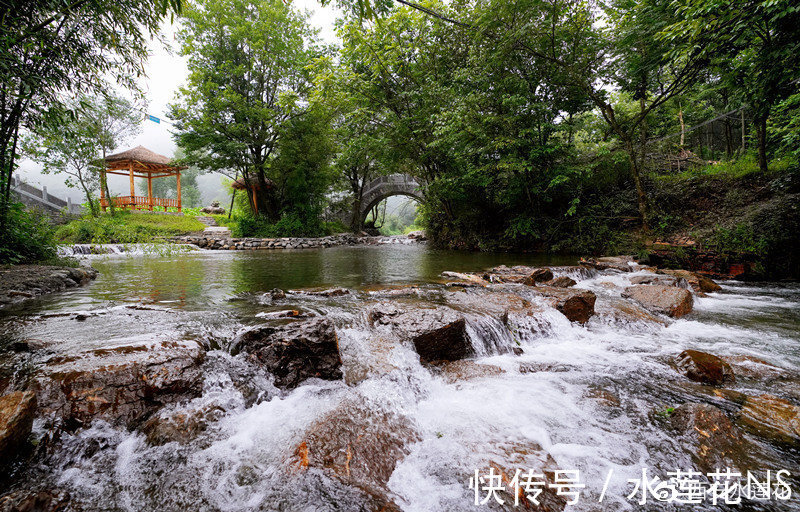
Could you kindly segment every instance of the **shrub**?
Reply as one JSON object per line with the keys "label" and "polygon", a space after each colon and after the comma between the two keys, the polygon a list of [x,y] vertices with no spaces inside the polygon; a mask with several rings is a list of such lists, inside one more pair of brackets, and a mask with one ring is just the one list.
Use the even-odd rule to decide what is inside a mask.
{"label": "shrub", "polygon": [[6,229],[0,233],[0,262],[14,264],[35,262],[55,259],[57,250],[52,227],[45,216],[36,212],[30,212],[25,210],[21,203],[11,203],[9,207]]}
{"label": "shrub", "polygon": [[71,243],[150,243],[162,237],[170,237],[204,229],[204,225],[192,217],[167,215],[152,213],[134,213],[127,211],[118,211],[113,214],[109,213],[96,217],[87,217],[73,221],[66,225],[59,227],[56,233],[56,238],[62,242]]}

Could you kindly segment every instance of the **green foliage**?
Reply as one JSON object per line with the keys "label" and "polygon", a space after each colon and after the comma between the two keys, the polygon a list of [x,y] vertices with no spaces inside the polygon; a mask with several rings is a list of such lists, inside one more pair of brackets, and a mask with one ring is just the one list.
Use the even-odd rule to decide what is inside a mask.
{"label": "green foliage", "polygon": [[105,164],[101,158],[106,152],[113,149],[124,139],[134,135],[139,129],[138,124],[141,117],[133,108],[132,104],[124,98],[110,94],[96,97],[83,96],[65,104],[78,115],[59,125],[41,125],[35,133],[23,138],[23,150],[26,155],[43,166],[42,174],[62,174],[66,176],[65,183],[68,187],[80,187],[84,193],[90,211],[94,216],[100,212],[99,203],[95,198],[101,187],[100,170]]}
{"label": "green foliage", "polygon": [[178,145],[186,151],[185,162],[203,171],[218,171],[241,176],[250,190],[260,189],[255,195],[258,213],[276,222],[283,209],[281,198],[287,168],[285,164],[273,165],[288,134],[297,134],[296,126],[309,111],[307,102],[311,79],[309,67],[316,52],[313,43],[314,35],[307,22],[307,14],[280,0],[203,0],[187,7],[179,35],[183,54],[188,57],[189,77],[186,86],[180,89],[178,101],[170,107],[171,115],[176,121]]}
{"label": "green foliage", "polygon": [[134,213],[127,211],[119,211],[113,214],[104,214],[97,217],[87,217],[73,221],[57,229],[55,235],[58,240],[63,243],[150,243],[158,241],[161,237],[171,237],[203,230],[205,226],[195,219],[191,217],[150,213]]}
{"label": "green foliage", "polygon": [[12,203],[8,211],[8,228],[0,232],[0,262],[14,264],[39,262],[56,258],[56,244],[53,234],[53,229],[46,217],[37,213],[26,211],[21,203]]}
{"label": "green foliage", "polygon": [[[181,0],[97,0],[72,2],[21,1],[5,2],[0,7],[0,53],[3,57],[0,66],[0,130],[0,182],[7,183],[15,170],[19,135],[27,130],[34,131],[43,127],[57,127],[75,117],[75,112],[63,102],[68,95],[95,94],[105,92],[109,81],[136,90],[138,77],[143,74],[150,41],[157,33],[162,20],[169,14],[181,12]],[[7,189],[0,194],[0,230],[7,227],[5,214],[8,207]]]}

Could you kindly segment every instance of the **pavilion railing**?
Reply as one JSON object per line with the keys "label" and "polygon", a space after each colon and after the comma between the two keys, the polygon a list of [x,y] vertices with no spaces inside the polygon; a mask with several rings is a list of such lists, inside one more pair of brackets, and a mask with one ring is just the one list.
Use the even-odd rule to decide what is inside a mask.
{"label": "pavilion railing", "polygon": [[[145,209],[151,209],[151,207],[162,207],[166,210],[169,206],[180,209],[182,207],[177,199],[167,198],[150,198],[146,196],[119,196],[111,198],[114,206],[120,208]],[[105,208],[110,206],[108,198],[101,198],[100,203],[101,207]]]}

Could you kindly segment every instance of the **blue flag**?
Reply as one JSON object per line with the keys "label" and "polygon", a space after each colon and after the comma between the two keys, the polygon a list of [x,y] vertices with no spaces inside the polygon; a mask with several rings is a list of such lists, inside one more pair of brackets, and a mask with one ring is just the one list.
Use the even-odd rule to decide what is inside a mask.
{"label": "blue flag", "polygon": [[160,124],[161,120],[157,117],[152,115],[148,115],[148,118],[149,120],[154,122]]}

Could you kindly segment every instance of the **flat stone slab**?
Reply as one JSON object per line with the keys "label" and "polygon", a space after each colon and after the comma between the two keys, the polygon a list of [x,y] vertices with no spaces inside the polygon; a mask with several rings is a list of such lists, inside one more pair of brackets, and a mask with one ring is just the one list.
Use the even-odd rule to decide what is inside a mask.
{"label": "flat stone slab", "polygon": [[203,232],[205,235],[220,236],[230,236],[231,232],[229,228],[225,227],[217,226],[210,227],[206,227]]}

